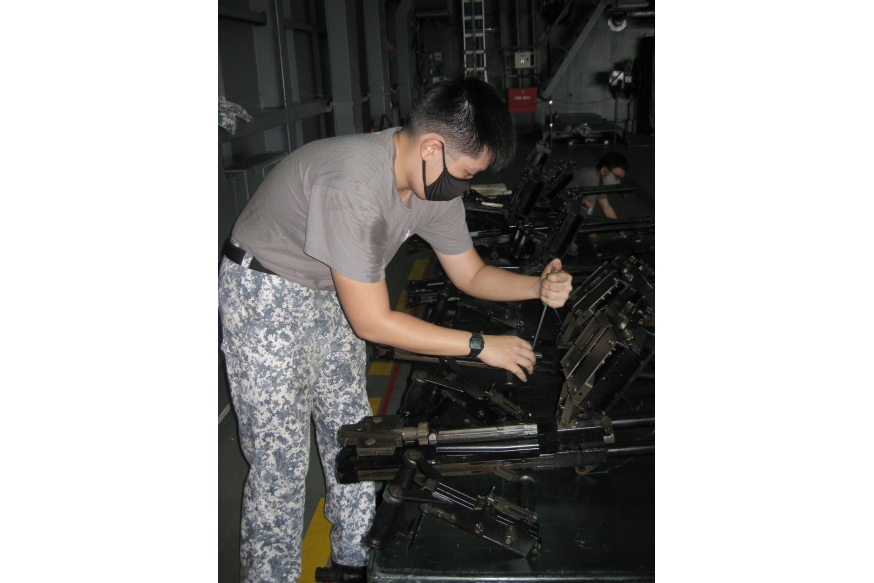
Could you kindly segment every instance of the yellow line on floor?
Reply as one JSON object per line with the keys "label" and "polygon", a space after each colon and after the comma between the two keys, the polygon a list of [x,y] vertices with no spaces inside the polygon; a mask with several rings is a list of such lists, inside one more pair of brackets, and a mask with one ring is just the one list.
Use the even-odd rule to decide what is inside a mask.
{"label": "yellow line on floor", "polygon": [[414,265],[409,275],[408,280],[421,280],[424,275],[425,270],[427,266],[428,260],[426,259],[420,259],[415,261]]}
{"label": "yellow line on floor", "polygon": [[373,362],[367,374],[370,375],[389,375],[391,371],[394,361],[386,361],[378,360]]}
{"label": "yellow line on floor", "polygon": [[330,533],[331,525],[324,516],[324,509],[325,499],[321,498],[305,534],[302,544],[302,565],[299,583],[315,583],[315,568],[326,566],[330,557]]}
{"label": "yellow line on floor", "polygon": [[368,398],[372,410],[372,414],[375,415],[378,410],[381,403],[382,398]]}

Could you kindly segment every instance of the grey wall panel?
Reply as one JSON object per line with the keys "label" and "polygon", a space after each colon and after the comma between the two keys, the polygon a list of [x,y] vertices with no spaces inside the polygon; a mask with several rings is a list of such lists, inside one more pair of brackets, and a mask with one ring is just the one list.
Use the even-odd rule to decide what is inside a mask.
{"label": "grey wall panel", "polygon": [[238,215],[236,200],[235,190],[233,182],[226,180],[224,174],[220,173],[218,181],[219,182],[218,205],[218,247],[219,261],[221,256],[221,248],[224,242],[230,235],[235,221]]}
{"label": "grey wall panel", "polygon": [[235,196],[235,200],[237,211],[237,215],[239,215],[245,207],[252,194],[254,194],[254,187],[250,187],[249,182],[249,176],[244,172],[235,172],[231,174],[231,182],[234,188]]}
{"label": "grey wall panel", "polygon": [[252,0],[250,9],[257,12],[264,12],[266,15],[267,25],[252,28],[260,94],[260,109],[282,107],[282,91],[276,17],[273,0]]}
{"label": "grey wall panel", "polygon": [[234,163],[233,156],[233,150],[231,142],[225,142],[220,144],[220,168],[220,173],[222,168],[232,165]]}
{"label": "grey wall panel", "polygon": [[[390,86],[396,86],[398,79],[398,62],[397,39],[396,14],[399,3],[399,0],[386,0],[385,12],[386,24],[386,39],[391,43],[393,48],[388,54],[389,76],[389,82]],[[393,94],[394,103],[397,104],[397,92]]]}
{"label": "grey wall panel", "polygon": [[335,137],[336,135],[335,131],[334,112],[329,112],[324,115],[320,116],[321,126],[321,137]]}
{"label": "grey wall panel", "polygon": [[388,42],[386,17],[385,0],[365,0],[362,4],[363,12],[364,33],[362,37],[365,41],[365,53],[367,65],[367,84],[369,100],[364,120],[371,119],[377,130],[384,114],[392,122],[391,93],[389,83],[389,70],[388,57],[386,49]]}
{"label": "grey wall panel", "polygon": [[333,92],[330,65],[328,40],[326,35],[318,34],[319,60],[321,80],[322,80],[322,91],[318,95],[331,96]]}
{"label": "grey wall panel", "polygon": [[237,164],[243,161],[259,154],[267,150],[263,133],[259,133],[248,136],[241,137],[230,142],[232,153],[232,164]]}
{"label": "grey wall panel", "polygon": [[287,142],[287,137],[285,126],[273,128],[264,132],[264,144],[266,151],[270,151],[277,152],[281,151],[288,152],[291,150]]}
{"label": "grey wall panel", "polygon": [[[374,119],[371,112],[370,101],[366,102],[363,102],[360,107],[362,121],[364,125],[362,132],[369,132],[372,128],[375,132],[379,127],[378,119]],[[374,122],[371,124],[371,120]]]}
{"label": "grey wall panel", "polygon": [[412,0],[401,0],[395,13],[395,50],[397,54],[397,80],[399,107],[399,114],[404,117],[408,116],[414,104],[413,100],[411,42],[409,21],[412,4]]}
{"label": "grey wall panel", "polygon": [[[311,15],[315,17],[315,22],[314,24],[321,28],[325,28],[328,24],[325,6],[325,0],[309,0],[312,4]],[[333,24],[332,20],[331,24]]]}
{"label": "grey wall panel", "polygon": [[223,70],[222,77],[227,99],[239,104],[248,110],[255,110],[260,109],[260,96],[255,53],[253,27],[246,23],[225,19],[218,19],[219,55]]}
{"label": "grey wall panel", "polygon": [[285,0],[285,4],[290,7],[289,15],[292,20],[305,23],[312,23],[313,19],[310,13],[310,4],[308,0]]}
{"label": "grey wall panel", "polygon": [[368,87],[367,54],[364,30],[364,8],[362,0],[356,0],[353,4],[355,9],[354,16],[354,20],[357,42],[357,56],[358,60],[357,65],[358,74],[357,76],[359,88],[364,89]]}
{"label": "grey wall panel", "polygon": [[314,65],[312,33],[303,31],[295,30],[289,33],[294,36],[294,43],[296,58],[296,62],[300,95],[300,100],[308,99],[318,95],[316,80],[316,73]]}
{"label": "grey wall panel", "polygon": [[326,0],[326,10],[331,14],[332,24],[328,29],[328,40],[334,113],[336,135],[344,135],[362,132],[360,105],[361,89],[360,89],[358,25],[356,21],[356,8],[354,0]]}
{"label": "grey wall panel", "polygon": [[218,66],[218,96],[225,96],[226,94],[224,83],[220,52],[219,51]]}
{"label": "grey wall panel", "polygon": [[304,143],[308,143],[321,138],[321,133],[319,119],[316,117],[309,117],[301,121]]}

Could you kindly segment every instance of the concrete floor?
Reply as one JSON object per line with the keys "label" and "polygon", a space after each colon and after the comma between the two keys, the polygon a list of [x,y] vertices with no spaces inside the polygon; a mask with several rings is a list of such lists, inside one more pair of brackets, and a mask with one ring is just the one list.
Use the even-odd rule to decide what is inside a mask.
{"label": "concrete floor", "polygon": [[[228,394],[223,361],[219,350],[219,442],[218,446],[219,474],[218,543],[219,583],[236,583],[239,579],[239,529],[243,486],[248,467],[239,448],[236,419]],[[640,196],[611,197],[610,201],[620,218],[654,217],[654,146],[569,145],[563,141],[555,141],[546,166],[547,170],[566,157],[572,159],[579,168],[594,165],[603,154],[612,149],[621,152],[629,160],[629,169],[625,183],[636,188]],[[430,251],[409,255],[403,246],[388,266],[386,276],[392,306],[396,306],[402,292],[406,290],[406,281],[416,261],[430,258]],[[515,162],[501,172],[486,172],[474,178],[474,184],[489,184],[502,182],[512,189],[518,180],[525,161],[536,141],[533,136],[521,136]],[[309,524],[325,491],[324,479],[315,448],[314,435],[306,486],[305,524]],[[402,364],[399,370],[389,403],[382,406],[387,413],[396,412],[406,386],[410,364]],[[367,386],[369,398],[384,399],[389,388],[390,379],[389,375],[368,375]],[[301,581],[313,581],[313,572],[302,573]]]}

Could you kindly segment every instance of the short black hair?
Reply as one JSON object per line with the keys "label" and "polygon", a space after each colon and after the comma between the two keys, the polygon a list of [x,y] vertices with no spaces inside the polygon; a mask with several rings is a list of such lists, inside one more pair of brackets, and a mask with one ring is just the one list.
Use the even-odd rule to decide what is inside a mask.
{"label": "short black hair", "polygon": [[596,169],[599,170],[605,166],[611,171],[616,168],[620,168],[626,172],[628,172],[628,163],[626,158],[621,153],[614,151],[610,151],[603,156],[596,165]]}
{"label": "short black hair", "polygon": [[507,107],[495,89],[480,79],[473,77],[454,77],[434,85],[410,113],[408,121],[404,128],[414,139],[429,132],[438,133],[446,139],[446,146],[449,151],[476,158],[487,148],[492,155],[490,166],[493,170],[499,170],[507,166],[514,158],[516,146],[516,131]]}

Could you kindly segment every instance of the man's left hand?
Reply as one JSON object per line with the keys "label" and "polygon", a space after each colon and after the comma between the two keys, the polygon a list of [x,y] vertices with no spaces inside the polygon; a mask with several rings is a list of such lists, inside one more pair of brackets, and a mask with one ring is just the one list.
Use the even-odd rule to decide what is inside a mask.
{"label": "man's left hand", "polygon": [[560,260],[557,258],[551,261],[544,269],[541,275],[540,288],[540,297],[541,301],[551,307],[556,308],[563,306],[572,290],[572,276],[568,273],[562,271],[562,265]]}

